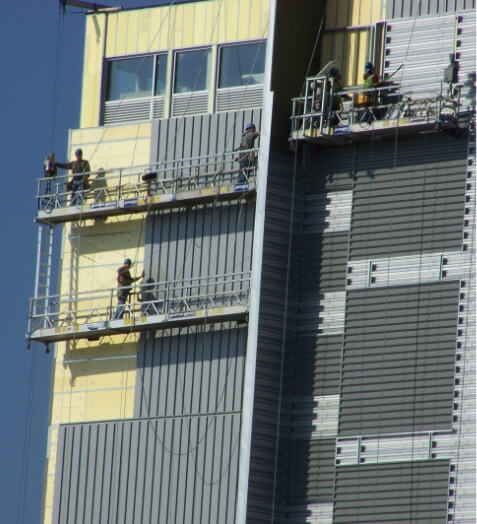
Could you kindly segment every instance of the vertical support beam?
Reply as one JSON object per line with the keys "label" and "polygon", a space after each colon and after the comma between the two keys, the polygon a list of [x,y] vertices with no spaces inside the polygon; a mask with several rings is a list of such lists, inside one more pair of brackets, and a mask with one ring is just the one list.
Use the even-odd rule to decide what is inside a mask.
{"label": "vertical support beam", "polygon": [[257,191],[252,258],[252,268],[249,319],[247,345],[244,375],[244,384],[242,408],[242,416],[240,436],[239,464],[235,524],[246,524],[252,431],[258,337],[261,281],[265,218],[266,196],[272,120],[273,100],[273,93],[271,89],[271,82],[274,34],[276,10],[276,0],[270,0],[268,37],[266,48],[266,53],[262,123],[257,179]]}

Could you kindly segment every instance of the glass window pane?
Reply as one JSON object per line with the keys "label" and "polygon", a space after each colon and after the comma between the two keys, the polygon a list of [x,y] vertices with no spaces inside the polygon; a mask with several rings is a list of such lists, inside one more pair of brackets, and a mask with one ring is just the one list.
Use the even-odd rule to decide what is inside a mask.
{"label": "glass window pane", "polygon": [[222,88],[263,84],[265,61],[265,43],[254,43],[234,46],[226,46],[221,49],[219,83],[219,88]]}
{"label": "glass window pane", "polygon": [[148,57],[134,58],[130,59],[114,60],[109,62],[107,100],[117,100],[151,96],[152,92],[153,57],[148,55]]}
{"label": "glass window pane", "polygon": [[210,67],[210,50],[204,49],[202,50],[183,52],[177,53],[176,57],[174,93],[183,93],[197,91],[207,90],[208,86]]}
{"label": "glass window pane", "polygon": [[155,92],[155,96],[161,96],[165,95],[166,88],[167,66],[167,55],[158,55],[157,58],[156,69]]}

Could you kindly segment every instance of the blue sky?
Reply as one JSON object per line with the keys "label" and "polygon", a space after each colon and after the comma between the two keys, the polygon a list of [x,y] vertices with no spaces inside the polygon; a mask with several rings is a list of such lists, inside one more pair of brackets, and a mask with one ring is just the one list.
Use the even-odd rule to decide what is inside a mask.
{"label": "blue sky", "polygon": [[[2,415],[0,430],[0,521],[6,524],[20,523],[35,524],[39,522],[45,460],[52,356],[45,354],[43,345],[34,343],[28,352],[25,341],[29,298],[33,293],[36,253],[37,227],[34,223],[35,210],[36,178],[42,176],[42,161],[52,148],[60,159],[65,159],[68,129],[78,127],[82,67],[83,63],[84,15],[78,8],[69,7],[63,19],[64,30],[62,45],[58,46],[59,9],[58,0],[3,0],[0,21],[0,41],[2,72],[0,84],[0,113],[2,132],[0,145],[3,173],[0,238],[3,249],[3,294],[0,308],[3,332],[0,354],[0,404]],[[124,0],[118,4],[126,8],[169,2],[139,0]],[[57,93],[54,97],[56,63],[59,71]],[[115,5],[119,3],[104,0],[104,4]]]}

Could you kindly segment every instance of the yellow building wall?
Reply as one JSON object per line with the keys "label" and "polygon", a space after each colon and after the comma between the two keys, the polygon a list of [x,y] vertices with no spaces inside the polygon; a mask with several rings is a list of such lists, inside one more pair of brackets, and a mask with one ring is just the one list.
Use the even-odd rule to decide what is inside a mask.
{"label": "yellow building wall", "polygon": [[327,3],[326,20],[325,30],[335,30],[323,34],[321,53],[321,65],[325,64],[331,60],[335,60],[337,66],[342,72],[345,85],[356,85],[361,84],[364,65],[368,59],[370,48],[370,30],[366,28],[351,29],[361,26],[370,26],[385,18],[386,0],[336,0]]}
{"label": "yellow building wall", "polygon": [[[87,16],[86,31],[86,49],[84,70],[82,106],[80,121],[81,128],[99,126],[102,80],[103,53],[105,58],[119,57],[127,55],[144,54],[169,50],[205,46],[214,46],[223,43],[267,38],[268,27],[269,0],[211,0],[178,5],[171,5],[135,10],[128,10],[107,14],[95,14]],[[173,65],[169,62],[169,71]]]}
{"label": "yellow building wall", "polygon": [[[54,363],[50,429],[44,511],[44,523],[52,523],[52,517],[58,429],[59,424],[129,418],[133,416],[136,378],[137,333],[122,335],[103,337],[98,341],[79,340],[57,344],[57,351]],[[85,291],[108,290],[116,287],[116,270],[127,256],[135,262],[132,275],[142,272],[144,253],[144,214],[110,217],[105,220],[88,220],[64,224],[59,294],[72,296]],[[81,146],[85,158],[89,160],[92,171],[137,165],[149,164],[151,127],[150,122],[105,128],[78,129],[71,132],[70,141],[71,158],[75,149]],[[116,306],[116,298],[113,292],[113,305]],[[94,184],[95,174],[90,178]]]}

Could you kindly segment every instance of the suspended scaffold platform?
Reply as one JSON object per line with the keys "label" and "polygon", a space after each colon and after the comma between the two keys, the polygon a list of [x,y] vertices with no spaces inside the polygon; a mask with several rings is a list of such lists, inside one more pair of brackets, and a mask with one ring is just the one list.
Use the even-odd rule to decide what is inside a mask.
{"label": "suspended scaffold platform", "polygon": [[292,109],[290,141],[305,141],[327,146],[346,144],[368,139],[371,135],[375,137],[395,136],[398,131],[400,136],[425,132],[449,131],[460,137],[461,129],[467,126],[468,116],[462,109],[459,97],[442,95],[443,89],[433,97],[413,98],[412,93],[401,93],[398,85],[391,82],[385,82],[369,90],[362,86],[354,86],[338,91],[333,91],[333,85],[326,76],[306,77],[304,96],[292,99]]}
{"label": "suspended scaffold platform", "polygon": [[102,336],[161,329],[238,320],[246,320],[249,307],[250,272],[238,273],[194,278],[186,280],[156,283],[149,280],[126,289],[130,292],[125,304],[117,304],[118,288],[78,293],[74,296],[57,295],[30,299],[30,309],[27,341],[53,342],[77,339],[97,339]]}
{"label": "suspended scaffold platform", "polygon": [[[155,209],[178,207],[188,203],[202,203],[210,201],[239,199],[243,197],[253,198],[256,192],[257,150],[242,150],[213,155],[162,162],[148,165],[94,171],[82,175],[87,181],[86,187],[75,191],[74,196],[68,188],[68,181],[72,175],[38,178],[38,190],[37,194],[38,210],[36,221],[42,223],[53,224],[83,219],[112,216],[128,213],[137,213]],[[237,160],[239,156],[249,158],[248,167],[241,166]]]}

